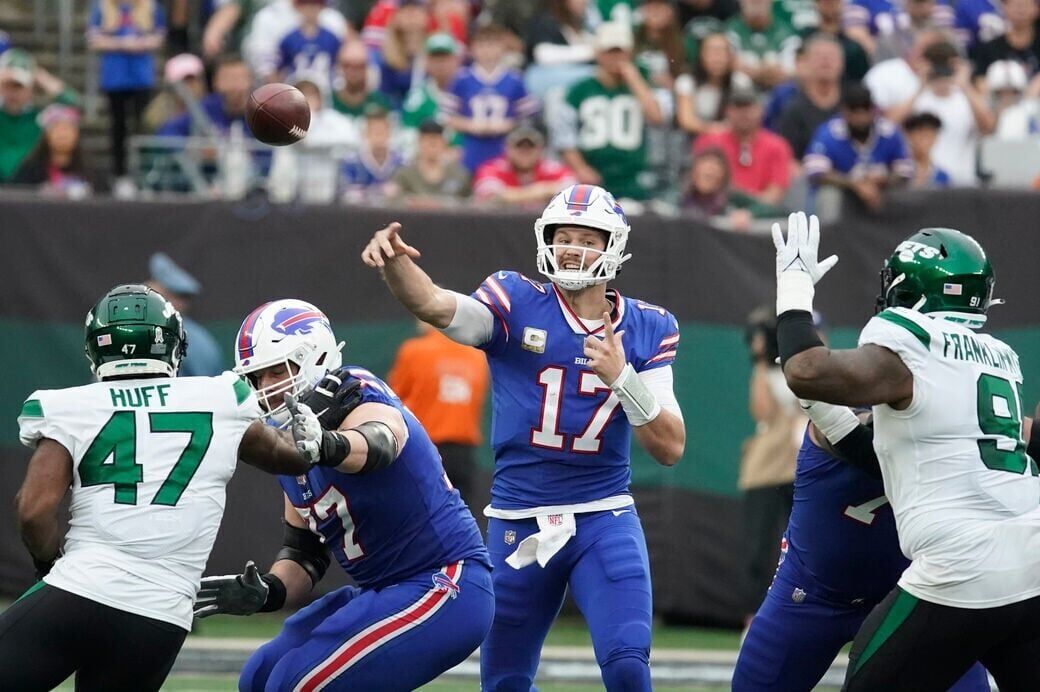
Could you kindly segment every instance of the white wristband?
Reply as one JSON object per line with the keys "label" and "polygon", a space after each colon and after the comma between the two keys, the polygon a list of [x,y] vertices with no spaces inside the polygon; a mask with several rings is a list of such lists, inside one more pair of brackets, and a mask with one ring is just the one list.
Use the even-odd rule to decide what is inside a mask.
{"label": "white wristband", "polygon": [[639,427],[652,421],[661,413],[661,406],[654,395],[640,378],[630,363],[625,366],[615,382],[609,386],[617,396],[626,415],[631,425],[635,427]]}
{"label": "white wristband", "polygon": [[858,418],[848,407],[833,405],[828,403],[802,400],[798,401],[806,414],[831,444],[837,444],[861,423]]}
{"label": "white wristband", "polygon": [[791,310],[800,310],[809,312],[813,310],[814,287],[812,278],[807,272],[795,270],[782,272],[777,278],[777,287],[776,312],[777,316]]}

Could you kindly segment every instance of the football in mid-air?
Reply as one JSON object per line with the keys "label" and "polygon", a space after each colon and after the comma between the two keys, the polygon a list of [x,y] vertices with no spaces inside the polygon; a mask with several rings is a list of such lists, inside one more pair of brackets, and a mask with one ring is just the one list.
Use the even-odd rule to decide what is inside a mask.
{"label": "football in mid-air", "polygon": [[246,116],[249,128],[257,139],[267,144],[281,146],[295,143],[303,139],[310,125],[311,113],[306,97],[293,86],[280,83],[272,83],[260,87],[253,91],[248,100]]}

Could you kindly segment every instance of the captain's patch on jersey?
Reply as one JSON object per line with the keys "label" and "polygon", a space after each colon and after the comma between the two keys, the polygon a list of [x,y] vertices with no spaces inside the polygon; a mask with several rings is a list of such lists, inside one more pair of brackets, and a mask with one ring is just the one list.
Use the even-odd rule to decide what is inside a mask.
{"label": "captain's patch on jersey", "polygon": [[530,327],[525,327],[522,340],[522,349],[541,354],[545,352],[547,337],[547,331]]}

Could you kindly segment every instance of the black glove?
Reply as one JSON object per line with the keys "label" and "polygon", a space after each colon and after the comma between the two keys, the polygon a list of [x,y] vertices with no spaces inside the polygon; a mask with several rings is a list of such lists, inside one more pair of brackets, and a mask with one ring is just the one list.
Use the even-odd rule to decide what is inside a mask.
{"label": "black glove", "polygon": [[316,414],[323,430],[336,430],[350,412],[360,405],[362,397],[361,388],[361,380],[349,374],[345,367],[326,374],[312,389],[298,397],[298,403],[306,405]]}
{"label": "black glove", "polygon": [[202,579],[194,609],[195,616],[201,619],[216,614],[250,615],[261,610],[267,603],[272,586],[259,571],[253,561],[247,561],[243,574],[208,577]]}

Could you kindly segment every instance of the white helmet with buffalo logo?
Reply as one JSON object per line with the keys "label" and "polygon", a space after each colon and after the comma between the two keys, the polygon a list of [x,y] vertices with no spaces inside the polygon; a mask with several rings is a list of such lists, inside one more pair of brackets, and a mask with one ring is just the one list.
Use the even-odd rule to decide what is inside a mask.
{"label": "white helmet with buffalo logo", "polygon": [[[246,377],[257,390],[258,398],[274,423],[285,424],[291,418],[282,399],[285,392],[297,396],[316,384],[327,372],[340,368],[342,342],[337,343],[327,316],[312,304],[297,299],[282,299],[263,304],[252,311],[242,323],[236,339],[236,363],[235,372]],[[290,378],[264,388],[257,388],[255,373],[278,364],[284,364]]]}
{"label": "white helmet with buffalo logo", "polygon": [[[632,256],[625,253],[630,226],[624,211],[613,195],[601,187],[585,184],[576,184],[565,189],[553,197],[534,226],[538,250],[537,265],[539,272],[564,289],[577,290],[611,280],[617,275],[620,265]],[[563,269],[558,266],[556,252],[561,246],[553,245],[553,236],[558,226],[584,227],[600,231],[606,234],[606,248],[602,251],[586,248],[584,252],[593,256],[583,257],[582,269]]]}

